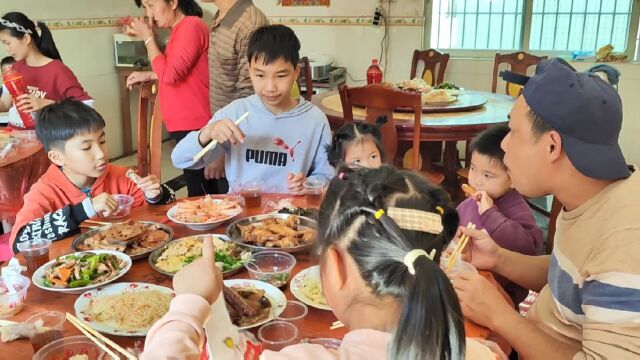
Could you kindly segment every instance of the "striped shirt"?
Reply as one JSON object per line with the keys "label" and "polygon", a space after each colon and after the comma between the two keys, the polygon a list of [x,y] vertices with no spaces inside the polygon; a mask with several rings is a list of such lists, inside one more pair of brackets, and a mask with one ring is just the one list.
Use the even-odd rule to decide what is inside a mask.
{"label": "striped shirt", "polygon": [[255,29],[268,24],[266,16],[255,6],[251,0],[238,0],[222,19],[218,21],[219,11],[214,17],[211,32],[208,57],[209,65],[209,98],[211,113],[213,114],[234,100],[252,95],[254,91],[249,76],[247,57],[247,47],[250,36]]}
{"label": "striped shirt", "polygon": [[630,178],[616,182],[576,209],[568,212],[563,211],[558,218],[554,249],[551,256],[547,286],[543,289],[528,315],[529,319],[554,337],[573,345],[580,350],[573,359],[623,359],[640,358],[640,175],[637,171]]}

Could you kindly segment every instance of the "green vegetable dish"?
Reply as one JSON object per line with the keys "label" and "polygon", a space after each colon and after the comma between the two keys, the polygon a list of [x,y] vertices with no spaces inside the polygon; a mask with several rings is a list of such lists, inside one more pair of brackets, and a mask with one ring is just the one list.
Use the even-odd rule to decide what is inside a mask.
{"label": "green vegetable dish", "polygon": [[[200,258],[202,254],[202,236],[193,236],[176,240],[167,244],[165,248],[161,250],[161,254],[154,262],[155,267],[167,274],[174,274],[185,266]],[[236,244],[214,237],[214,245],[216,249],[215,256],[216,265],[220,268],[223,273],[237,269],[243,266],[250,257],[250,253],[245,251]]]}
{"label": "green vegetable dish", "polygon": [[458,86],[453,83],[448,82],[444,82],[440,84],[439,84],[434,87],[434,89],[441,89],[454,90],[458,90],[459,88]]}
{"label": "green vegetable dish", "polygon": [[54,264],[45,270],[43,278],[43,283],[46,287],[57,288],[79,288],[105,282],[117,276],[121,270],[127,266],[126,262],[122,259],[112,254],[85,252],[76,255],[72,254],[57,258]]}

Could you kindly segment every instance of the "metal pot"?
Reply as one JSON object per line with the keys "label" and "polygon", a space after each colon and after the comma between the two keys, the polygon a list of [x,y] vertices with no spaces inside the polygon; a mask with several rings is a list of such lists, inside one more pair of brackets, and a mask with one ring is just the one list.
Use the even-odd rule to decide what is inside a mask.
{"label": "metal pot", "polygon": [[326,55],[317,55],[313,54],[308,56],[311,72],[311,76],[312,80],[324,80],[329,78],[329,74],[332,68],[333,60],[330,56]]}

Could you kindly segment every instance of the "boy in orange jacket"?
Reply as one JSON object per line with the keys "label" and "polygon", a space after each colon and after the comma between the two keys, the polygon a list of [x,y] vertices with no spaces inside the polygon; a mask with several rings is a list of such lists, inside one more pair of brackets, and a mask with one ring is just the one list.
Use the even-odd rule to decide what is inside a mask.
{"label": "boy in orange jacket", "polygon": [[39,239],[59,240],[67,237],[78,230],[81,222],[96,216],[109,216],[117,210],[118,204],[111,194],[126,194],[134,197],[133,208],[147,204],[164,204],[176,199],[173,191],[160,183],[158,179],[153,175],[134,181],[126,176],[127,168],[109,164],[105,133],[105,121],[95,110],[81,102],[69,99],[43,108],[36,126],[36,133],[53,164],[24,197],[24,205],[17,215],[10,240],[14,252],[18,253],[17,244],[28,240]]}

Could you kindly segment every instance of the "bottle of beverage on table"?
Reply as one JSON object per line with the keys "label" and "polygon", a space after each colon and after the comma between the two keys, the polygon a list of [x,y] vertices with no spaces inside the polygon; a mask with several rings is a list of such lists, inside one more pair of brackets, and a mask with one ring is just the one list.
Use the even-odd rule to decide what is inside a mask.
{"label": "bottle of beverage on table", "polygon": [[[24,94],[28,94],[27,87],[23,80],[23,76],[17,71],[10,66],[6,71],[3,72],[3,82],[10,94],[15,105],[19,96]],[[30,112],[23,112],[18,110],[19,115],[23,123],[25,128],[32,128],[36,125]]]}
{"label": "bottle of beverage on table", "polygon": [[373,59],[371,64],[367,71],[367,83],[368,85],[373,84],[377,84],[382,83],[382,81],[383,73],[378,64],[378,60],[377,59]]}

